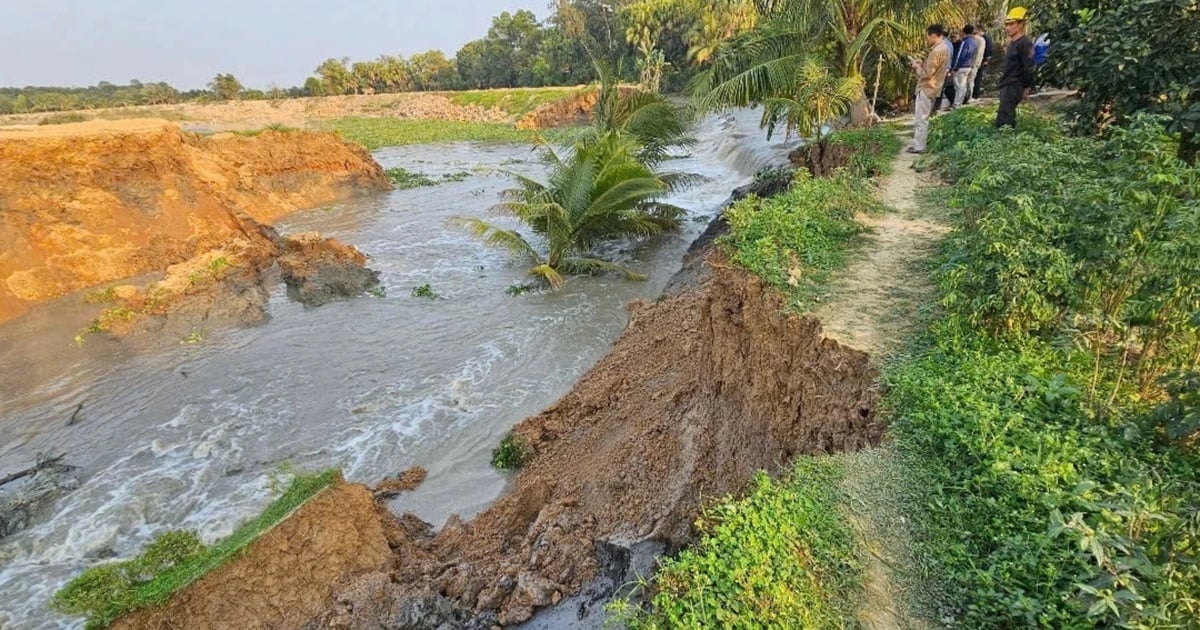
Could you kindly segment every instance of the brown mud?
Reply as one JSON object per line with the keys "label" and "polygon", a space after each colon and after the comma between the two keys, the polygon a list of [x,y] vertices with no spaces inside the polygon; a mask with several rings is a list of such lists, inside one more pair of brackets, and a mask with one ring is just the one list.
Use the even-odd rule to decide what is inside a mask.
{"label": "brown mud", "polygon": [[166,269],[212,252],[254,249],[259,227],[299,209],[324,205],[347,197],[391,188],[381,169],[363,149],[326,133],[268,131],[252,137],[228,134],[203,138],[168,125],[115,132],[85,126],[70,135],[0,137],[0,323],[18,316],[36,303],[99,284]]}

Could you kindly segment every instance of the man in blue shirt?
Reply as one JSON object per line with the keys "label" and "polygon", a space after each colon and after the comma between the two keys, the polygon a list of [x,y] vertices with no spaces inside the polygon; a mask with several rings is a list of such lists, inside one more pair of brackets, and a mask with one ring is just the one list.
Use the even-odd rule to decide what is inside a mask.
{"label": "man in blue shirt", "polygon": [[964,28],[960,42],[956,46],[954,57],[952,61],[951,68],[954,84],[954,95],[952,108],[957,108],[965,102],[969,91],[973,86],[970,81],[975,58],[978,48],[977,40],[973,35],[973,28],[970,24]]}

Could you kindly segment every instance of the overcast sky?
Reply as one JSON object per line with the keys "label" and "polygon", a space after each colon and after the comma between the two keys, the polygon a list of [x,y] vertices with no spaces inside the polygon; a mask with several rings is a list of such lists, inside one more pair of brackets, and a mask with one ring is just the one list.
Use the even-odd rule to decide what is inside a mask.
{"label": "overcast sky", "polygon": [[348,56],[355,60],[374,58],[382,54],[410,54],[438,47],[451,57],[463,43],[484,36],[493,16],[503,11],[530,9],[541,19],[548,15],[548,0],[205,0],[0,0],[0,86],[51,85],[92,85],[102,80],[123,84],[135,78],[144,82],[165,81],[181,89],[202,88],[219,72],[231,72],[249,87],[259,88],[299,86],[325,58]]}

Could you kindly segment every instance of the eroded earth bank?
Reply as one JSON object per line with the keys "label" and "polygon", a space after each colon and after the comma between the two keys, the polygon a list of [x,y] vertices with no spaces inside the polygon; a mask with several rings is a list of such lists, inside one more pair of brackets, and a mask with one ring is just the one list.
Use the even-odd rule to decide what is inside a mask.
{"label": "eroded earth bank", "polygon": [[[246,556],[201,581],[163,609],[145,611],[123,620],[121,628],[164,628],[186,618],[188,627],[395,628],[489,628],[528,621],[536,611],[586,589],[598,599],[625,579],[634,557],[673,551],[689,541],[702,502],[739,490],[757,469],[775,470],[797,455],[857,449],[878,443],[883,427],[875,420],[876,375],[865,354],[823,337],[818,319],[781,315],[783,303],[749,274],[725,266],[717,253],[699,253],[680,276],[689,281],[661,300],[633,304],[631,322],[612,350],[566,396],[545,411],[520,423],[514,432],[536,452],[504,497],[468,523],[454,517],[437,532],[411,514],[398,518],[382,507],[370,514],[351,503],[337,512],[306,506],[273,536],[253,544]],[[342,536],[349,518],[361,542],[317,563],[299,547],[336,548],[325,536]],[[310,575],[304,601],[296,601],[294,575]],[[377,558],[377,566],[365,571],[360,558]],[[368,496],[344,486],[330,492]],[[244,597],[245,584],[255,584],[256,596]],[[328,581],[329,567],[337,567],[338,580]],[[375,553],[383,545],[391,550],[384,558]]]}
{"label": "eroded earth bank", "polygon": [[253,136],[229,134],[202,136],[165,125],[128,131],[90,131],[86,124],[74,134],[67,124],[53,133],[7,134],[0,140],[0,320],[11,320],[35,304],[81,289],[179,266],[151,295],[132,287],[114,293],[125,300],[136,298],[129,311],[161,311],[161,303],[191,291],[199,270],[220,281],[240,268],[255,273],[282,254],[307,248],[303,245],[287,246],[264,226],[298,209],[315,207],[352,196],[391,188],[381,169],[365,151],[329,133],[267,131]]}

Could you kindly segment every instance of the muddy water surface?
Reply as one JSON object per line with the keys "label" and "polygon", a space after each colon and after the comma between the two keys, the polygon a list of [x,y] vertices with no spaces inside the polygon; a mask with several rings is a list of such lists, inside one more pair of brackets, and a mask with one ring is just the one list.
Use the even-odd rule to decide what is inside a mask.
{"label": "muddy water surface", "polygon": [[[372,483],[416,464],[429,470],[428,480],[415,492],[397,498],[392,507],[440,524],[453,512],[468,517],[485,507],[504,490],[507,478],[488,465],[490,450],[512,425],[557,400],[604,353],[626,324],[628,301],[656,296],[678,267],[682,253],[734,188],[786,155],[786,147],[762,140],[754,111],[703,120],[696,132],[698,143],[666,168],[700,174],[702,182],[671,200],[690,211],[681,233],[615,245],[605,253],[650,276],[646,283],[608,277],[572,278],[563,292],[509,296],[504,289],[527,282],[522,268],[502,253],[486,249],[445,223],[454,215],[483,216],[507,183],[500,168],[540,175],[538,157],[526,147],[453,144],[383,150],[374,155],[385,167],[400,166],[431,175],[471,172],[465,180],[393,193],[293,215],[277,225],[283,233],[316,230],[359,247],[379,272],[387,294],[305,309],[277,289],[270,306],[271,321],[260,328],[207,330],[198,344],[162,339],[120,344],[92,338],[79,347],[71,340],[99,309],[71,298],[46,305],[0,329],[0,475],[29,465],[39,453],[68,454],[82,487],[51,504],[29,528],[0,541],[0,628],[79,627],[82,621],[55,614],[46,605],[52,592],[78,571],[105,558],[134,555],[155,533],[172,528],[196,528],[207,541],[229,534],[239,522],[261,510],[291,471],[341,466],[350,480]],[[413,298],[411,289],[428,283],[440,298]],[[79,404],[84,405],[73,425],[66,422]]]}

